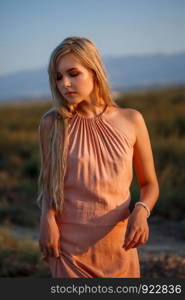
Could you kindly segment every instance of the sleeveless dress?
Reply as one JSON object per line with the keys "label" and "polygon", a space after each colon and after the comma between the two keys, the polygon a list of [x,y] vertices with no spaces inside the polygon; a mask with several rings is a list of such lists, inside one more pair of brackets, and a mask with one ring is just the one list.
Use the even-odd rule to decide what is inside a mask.
{"label": "sleeveless dress", "polygon": [[62,213],[56,218],[60,233],[61,238],[60,242],[61,252],[60,258],[48,257],[44,259],[48,264],[53,278],[77,278],[81,277],[92,278],[140,278],[140,267],[137,248],[132,248],[126,251],[122,247],[126,230],[129,213],[129,205],[131,198],[129,189],[133,176],[132,169],[133,147],[135,140],[135,134],[133,126],[123,116],[123,108],[111,106],[107,106],[100,115],[92,118],[84,117],[78,113],[70,120],[69,137],[69,145],[67,167],[64,182],[64,208]]}

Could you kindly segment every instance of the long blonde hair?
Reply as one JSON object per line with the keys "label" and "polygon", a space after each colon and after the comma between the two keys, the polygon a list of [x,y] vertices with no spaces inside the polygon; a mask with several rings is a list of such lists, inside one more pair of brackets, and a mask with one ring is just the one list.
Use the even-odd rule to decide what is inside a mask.
{"label": "long blonde hair", "polygon": [[[93,94],[94,92],[96,104],[94,105],[101,106],[103,102],[105,105],[112,106],[118,106],[112,98],[106,72],[100,55],[93,42],[86,38],[82,37],[67,37],[55,48],[51,54],[48,66],[48,70],[49,80],[53,103],[53,108],[51,109],[42,116],[39,126],[40,154],[41,154],[41,166],[38,181],[38,192],[37,202],[40,208],[43,199],[47,200],[48,207],[53,208],[58,212],[62,212],[64,201],[64,178],[66,170],[67,155],[69,142],[68,130],[69,120],[75,115],[76,111],[73,105],[69,105],[67,101],[58,90],[56,84],[56,65],[58,60],[63,56],[69,53],[73,54],[80,62],[83,65],[94,72],[95,76]],[[48,131],[43,139],[43,133],[44,121],[49,118],[49,122]]]}

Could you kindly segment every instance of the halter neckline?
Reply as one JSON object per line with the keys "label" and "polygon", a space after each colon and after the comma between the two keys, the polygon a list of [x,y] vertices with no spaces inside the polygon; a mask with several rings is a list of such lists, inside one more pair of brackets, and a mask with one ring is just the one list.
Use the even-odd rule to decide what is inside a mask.
{"label": "halter neckline", "polygon": [[89,117],[83,116],[76,111],[76,115],[80,118],[89,120],[93,120],[98,118],[104,114],[108,106],[106,103],[104,110],[99,114],[93,117]]}

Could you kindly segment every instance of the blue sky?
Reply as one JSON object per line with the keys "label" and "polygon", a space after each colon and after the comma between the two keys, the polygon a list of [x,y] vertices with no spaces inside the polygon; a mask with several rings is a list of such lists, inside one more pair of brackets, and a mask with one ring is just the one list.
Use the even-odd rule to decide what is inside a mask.
{"label": "blue sky", "polygon": [[84,36],[92,40],[99,50],[102,56],[107,55],[115,56],[137,54],[166,53],[172,53],[185,51],[185,0],[69,0],[0,0],[0,75],[8,74],[17,71],[41,68],[46,66],[51,52],[64,38],[71,35]]}

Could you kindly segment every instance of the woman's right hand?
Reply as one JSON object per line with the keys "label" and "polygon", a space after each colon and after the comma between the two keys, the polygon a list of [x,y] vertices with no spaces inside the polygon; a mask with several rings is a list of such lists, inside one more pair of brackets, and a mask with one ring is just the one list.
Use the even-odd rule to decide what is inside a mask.
{"label": "woman's right hand", "polygon": [[40,229],[39,244],[41,252],[43,253],[44,259],[49,256],[52,257],[59,257],[60,255],[60,234],[58,226],[54,215],[44,215],[46,216],[41,216]]}

